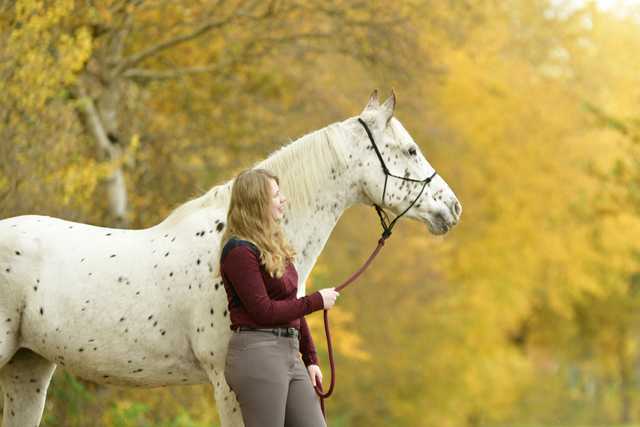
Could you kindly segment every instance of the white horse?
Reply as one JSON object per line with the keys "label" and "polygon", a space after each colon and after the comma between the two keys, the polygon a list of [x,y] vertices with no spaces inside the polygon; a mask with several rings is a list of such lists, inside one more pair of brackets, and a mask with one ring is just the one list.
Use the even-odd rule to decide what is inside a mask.
{"label": "white horse", "polygon": [[[231,334],[226,295],[220,279],[213,276],[218,267],[220,238],[225,225],[231,185],[230,181],[185,204],[157,226],[142,230],[107,229],[40,216],[24,216],[0,220],[0,385],[4,392],[3,427],[37,427],[42,416],[47,388],[56,365],[80,377],[102,384],[143,388],[210,383],[214,388],[222,426],[242,426],[239,405],[223,378],[226,347]],[[422,184],[390,177],[382,200],[385,175],[365,129],[355,117],[310,134],[282,148],[257,166],[271,170],[280,177],[282,190],[289,198],[283,224],[297,253],[296,266],[299,273],[299,296],[305,293],[305,281],[343,211],[355,203],[378,204],[392,217],[397,216],[418,199],[406,216],[425,223],[432,234],[443,235],[459,222],[461,206],[444,180],[437,175],[420,194]],[[420,180],[435,173],[403,126],[393,117],[396,102],[395,91],[381,107],[375,90],[360,117],[368,126],[391,173]]]}

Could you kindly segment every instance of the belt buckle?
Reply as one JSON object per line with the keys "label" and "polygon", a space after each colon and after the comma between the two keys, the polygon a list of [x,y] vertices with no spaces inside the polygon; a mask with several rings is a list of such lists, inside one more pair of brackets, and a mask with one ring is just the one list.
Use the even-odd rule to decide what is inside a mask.
{"label": "belt buckle", "polygon": [[287,328],[287,336],[295,337],[296,329],[294,328]]}

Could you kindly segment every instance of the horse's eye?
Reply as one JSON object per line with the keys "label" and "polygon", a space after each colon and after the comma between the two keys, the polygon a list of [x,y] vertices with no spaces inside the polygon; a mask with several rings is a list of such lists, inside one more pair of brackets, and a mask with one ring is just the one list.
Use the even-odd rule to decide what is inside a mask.
{"label": "horse's eye", "polygon": [[415,156],[417,153],[416,149],[415,148],[411,148],[408,150],[408,154],[411,156]]}

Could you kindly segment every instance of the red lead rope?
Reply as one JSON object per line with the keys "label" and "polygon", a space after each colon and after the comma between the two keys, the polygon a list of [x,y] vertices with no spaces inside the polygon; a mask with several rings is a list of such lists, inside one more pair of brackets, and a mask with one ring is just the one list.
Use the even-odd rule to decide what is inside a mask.
{"label": "red lead rope", "polygon": [[[325,399],[329,397],[333,392],[335,384],[335,365],[328,320],[328,310],[324,310],[324,322],[331,370],[331,382],[330,387],[327,393],[323,392],[322,385],[318,382],[315,388],[318,395],[321,399],[321,408],[326,421],[326,416]],[[348,280],[340,286],[336,287],[335,291],[340,291],[351,283],[363,273],[367,269],[382,247],[385,243],[384,237],[381,237],[377,247],[363,267],[354,275]]]}

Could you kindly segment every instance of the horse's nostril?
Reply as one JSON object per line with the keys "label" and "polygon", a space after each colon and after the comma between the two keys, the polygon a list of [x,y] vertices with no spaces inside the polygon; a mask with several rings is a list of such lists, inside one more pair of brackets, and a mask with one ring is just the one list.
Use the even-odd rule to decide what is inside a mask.
{"label": "horse's nostril", "polygon": [[454,206],[454,209],[456,217],[460,217],[462,210],[461,204],[458,202],[456,202]]}

